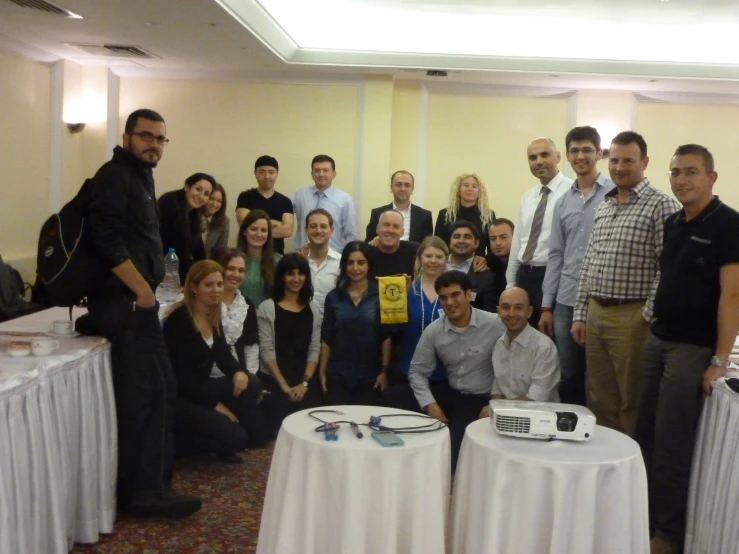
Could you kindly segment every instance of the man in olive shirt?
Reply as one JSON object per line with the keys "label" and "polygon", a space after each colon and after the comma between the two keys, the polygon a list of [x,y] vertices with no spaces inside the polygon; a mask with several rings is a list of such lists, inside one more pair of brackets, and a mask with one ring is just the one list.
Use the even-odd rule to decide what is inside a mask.
{"label": "man in olive shirt", "polygon": [[685,533],[687,500],[694,443],[705,394],[711,395],[711,383],[722,375],[728,366],[728,358],[739,329],[739,213],[721,202],[711,190],[717,178],[712,154],[704,147],[688,143],[677,148],[670,164],[669,178],[673,192],[684,208],[665,220],[664,244],[659,261],[660,278],[654,302],[654,317],[643,353],[641,391],[639,399],[636,438],[641,445],[649,478],[650,519],[654,529],[651,552],[659,554],[682,553]]}

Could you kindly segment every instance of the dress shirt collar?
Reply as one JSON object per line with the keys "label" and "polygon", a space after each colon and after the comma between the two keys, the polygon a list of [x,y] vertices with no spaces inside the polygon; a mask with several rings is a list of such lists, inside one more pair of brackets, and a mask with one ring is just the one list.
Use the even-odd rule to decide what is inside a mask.
{"label": "dress shirt collar", "polygon": [[444,332],[455,332],[464,331],[468,327],[478,327],[477,318],[477,309],[471,306],[470,305],[471,312],[471,316],[470,321],[467,327],[463,328],[459,328],[452,325],[449,320],[445,313],[443,320],[443,326]]}
{"label": "dress shirt collar", "polygon": [[334,189],[333,184],[329,185],[329,187],[328,187],[322,191],[318,189],[318,187],[314,184],[312,188],[313,190],[313,194],[320,195],[322,194],[328,197],[331,197]]}
{"label": "dress shirt collar", "polygon": [[[550,182],[545,185],[541,185],[541,183],[538,185],[542,188],[544,187],[549,188],[550,192],[555,192],[563,182],[564,176],[562,172],[558,170],[558,173],[554,176]],[[539,195],[543,194],[541,188],[538,192]]]}
{"label": "dress shirt collar", "polygon": [[[342,255],[329,247],[327,254],[322,263],[324,263],[329,260],[333,260],[340,261]],[[317,266],[318,264],[309,255],[308,258],[309,263]]]}
{"label": "dress shirt collar", "polygon": [[410,202],[407,209],[403,210],[399,209],[396,205],[394,201],[392,204],[392,209],[398,211],[405,216],[406,214],[410,214],[410,212],[412,204]]}
{"label": "dress shirt collar", "polygon": [[458,265],[454,264],[452,260],[451,254],[448,259],[448,267],[447,271],[454,270],[461,271],[467,273],[471,267],[474,256],[474,252],[473,255],[459,264]]}
{"label": "dress shirt collar", "polygon": [[[649,189],[650,185],[648,178],[644,178],[641,182],[634,187],[629,193],[630,197],[633,193],[637,198],[641,198],[648,189]],[[618,189],[619,188],[615,187],[606,194],[606,198],[613,200],[615,203],[617,200]]]}
{"label": "dress shirt collar", "polygon": [[[528,343],[533,334],[534,330],[531,325],[527,325],[526,327],[512,342],[518,343],[520,346],[525,347]],[[510,348],[511,341],[507,330],[503,337],[503,341],[506,346]]]}
{"label": "dress shirt collar", "polygon": [[[600,172],[594,184],[594,187],[604,187],[606,184],[607,178]],[[571,190],[575,192],[579,193],[581,192],[578,185],[578,181],[576,178],[571,185]]]}

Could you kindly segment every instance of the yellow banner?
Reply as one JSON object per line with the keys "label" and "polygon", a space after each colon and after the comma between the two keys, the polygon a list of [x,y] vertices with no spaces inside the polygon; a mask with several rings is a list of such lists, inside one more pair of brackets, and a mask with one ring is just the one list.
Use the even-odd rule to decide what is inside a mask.
{"label": "yellow banner", "polygon": [[398,276],[377,277],[379,288],[379,294],[381,321],[382,324],[389,324],[408,323],[406,279],[404,275]]}

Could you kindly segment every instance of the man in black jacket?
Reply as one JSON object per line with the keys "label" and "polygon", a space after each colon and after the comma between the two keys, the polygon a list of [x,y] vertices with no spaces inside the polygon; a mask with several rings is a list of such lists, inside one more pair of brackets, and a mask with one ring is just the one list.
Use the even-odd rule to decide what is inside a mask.
{"label": "man in black jacket", "polygon": [[136,517],[186,517],[200,509],[200,498],[180,495],[171,489],[173,459],[172,442],[172,410],[176,385],[158,317],[158,305],[154,292],[164,275],[162,245],[158,225],[158,211],[152,171],[160,159],[167,141],[164,119],[153,110],[137,110],[128,117],[122,139],[124,145],[115,147],[113,158],[98,170],[89,189],[87,217],[91,249],[112,272],[88,298],[90,315],[97,328],[112,342],[111,357],[118,426],[118,477],[117,486],[118,506]]}
{"label": "man in black jacket", "polygon": [[393,203],[373,209],[366,230],[366,238],[365,242],[369,242],[377,236],[377,227],[382,213],[392,210],[399,211],[404,219],[403,233],[401,240],[419,243],[427,236],[433,235],[432,212],[410,203],[410,197],[414,189],[414,178],[411,173],[402,170],[394,173],[391,178],[391,190],[394,199]]}

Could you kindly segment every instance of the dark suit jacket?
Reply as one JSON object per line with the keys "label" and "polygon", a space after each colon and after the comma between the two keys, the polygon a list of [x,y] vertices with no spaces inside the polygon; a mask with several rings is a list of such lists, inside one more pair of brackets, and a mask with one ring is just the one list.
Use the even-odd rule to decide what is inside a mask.
{"label": "dark suit jacket", "polygon": [[488,270],[476,273],[471,267],[468,272],[468,276],[472,284],[472,288],[475,298],[472,303],[473,307],[489,312],[497,313],[497,308],[499,293],[496,295],[496,281],[494,273]]}
{"label": "dark suit jacket", "polygon": [[[431,211],[422,208],[416,205],[411,203],[411,223],[409,237],[409,241],[419,243],[427,236],[433,235],[433,217]],[[368,242],[377,236],[376,228],[381,214],[385,211],[394,209],[392,203],[371,210],[370,220],[366,229],[366,237],[365,242]]]}

